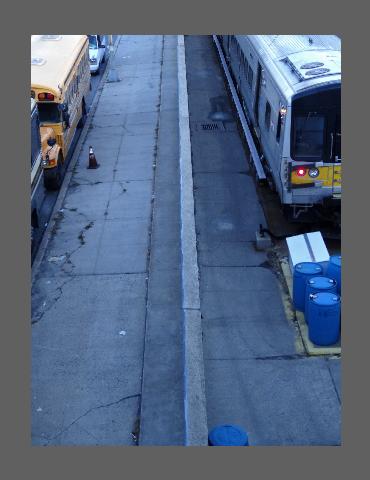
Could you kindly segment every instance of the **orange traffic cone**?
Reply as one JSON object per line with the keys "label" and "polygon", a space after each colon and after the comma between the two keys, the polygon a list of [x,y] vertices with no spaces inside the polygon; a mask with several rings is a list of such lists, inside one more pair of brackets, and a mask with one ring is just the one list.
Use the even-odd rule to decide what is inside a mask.
{"label": "orange traffic cone", "polygon": [[92,146],[90,146],[89,149],[89,164],[87,168],[90,169],[95,169],[99,167],[100,166],[97,162]]}

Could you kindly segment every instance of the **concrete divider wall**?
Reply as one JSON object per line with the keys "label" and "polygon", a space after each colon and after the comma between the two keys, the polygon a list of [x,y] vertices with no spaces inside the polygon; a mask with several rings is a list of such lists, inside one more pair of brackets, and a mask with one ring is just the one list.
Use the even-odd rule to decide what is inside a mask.
{"label": "concrete divider wall", "polygon": [[199,274],[197,257],[194,206],[191,151],[186,72],[184,35],[179,35],[177,48],[178,58],[179,121],[179,137],[181,197],[180,201],[181,215],[181,237],[183,302],[184,340],[185,371],[184,372],[186,446],[206,446],[208,442],[208,436],[206,406],[201,314],[200,309],[199,286]]}

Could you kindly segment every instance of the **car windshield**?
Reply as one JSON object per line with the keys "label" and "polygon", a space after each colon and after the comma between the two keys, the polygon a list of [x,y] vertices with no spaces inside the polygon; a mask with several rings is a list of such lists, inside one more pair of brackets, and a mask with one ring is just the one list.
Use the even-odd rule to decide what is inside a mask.
{"label": "car windshield", "polygon": [[89,39],[89,48],[93,49],[97,49],[98,48],[96,35],[88,35]]}

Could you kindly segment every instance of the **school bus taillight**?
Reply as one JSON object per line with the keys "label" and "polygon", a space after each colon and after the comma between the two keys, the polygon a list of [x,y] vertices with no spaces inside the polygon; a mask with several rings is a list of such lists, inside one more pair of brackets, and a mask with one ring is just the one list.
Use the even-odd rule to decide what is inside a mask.
{"label": "school bus taillight", "polygon": [[53,94],[44,92],[45,93],[42,93],[38,94],[38,100],[43,100],[54,101],[54,96]]}

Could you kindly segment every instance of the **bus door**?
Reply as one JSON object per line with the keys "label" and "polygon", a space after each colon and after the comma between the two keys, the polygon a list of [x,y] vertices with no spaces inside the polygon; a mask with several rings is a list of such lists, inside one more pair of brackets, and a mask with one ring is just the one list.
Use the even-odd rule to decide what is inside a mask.
{"label": "bus door", "polygon": [[58,105],[58,109],[60,110],[61,114],[61,119],[63,142],[63,149],[64,159],[66,159],[70,146],[74,136],[75,130],[75,125],[76,121],[75,117],[77,113],[75,112],[73,107],[69,107],[67,103],[63,103]]}

